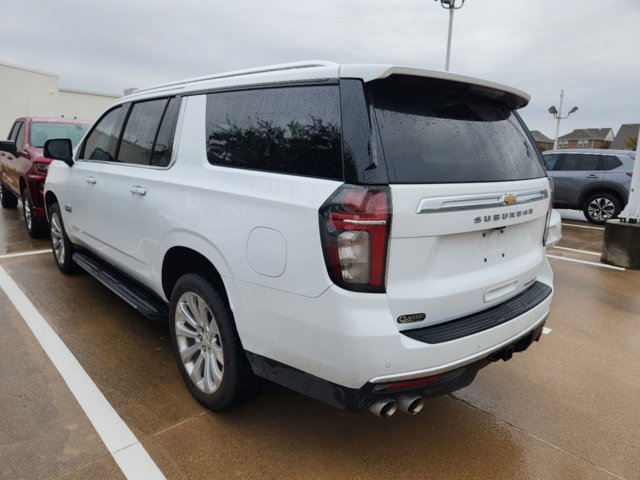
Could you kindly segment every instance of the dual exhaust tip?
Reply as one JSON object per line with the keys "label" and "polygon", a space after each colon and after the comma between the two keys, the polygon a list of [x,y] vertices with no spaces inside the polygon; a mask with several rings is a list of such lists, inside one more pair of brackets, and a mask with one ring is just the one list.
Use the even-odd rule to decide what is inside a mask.
{"label": "dual exhaust tip", "polygon": [[401,395],[398,399],[386,398],[375,402],[369,407],[369,411],[380,418],[387,418],[392,416],[399,409],[409,415],[415,415],[423,409],[425,403],[423,398],[414,394]]}

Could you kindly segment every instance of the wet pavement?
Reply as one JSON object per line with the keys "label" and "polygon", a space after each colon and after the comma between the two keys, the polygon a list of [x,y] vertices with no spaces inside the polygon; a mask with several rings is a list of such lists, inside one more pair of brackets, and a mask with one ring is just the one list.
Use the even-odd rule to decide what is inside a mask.
{"label": "wet pavement", "polygon": [[[448,396],[427,400],[424,411],[413,418],[400,412],[385,421],[368,414],[344,412],[272,384],[257,397],[228,412],[212,413],[200,406],[185,388],[173,359],[167,326],[149,322],[87,274],[61,275],[49,253],[14,257],[5,254],[49,249],[48,240],[29,240],[17,210],[0,210],[0,266],[4,268],[71,351],[164,474],[169,479],[288,478],[299,479],[432,478],[483,479],[640,479],[640,271],[620,271],[578,262],[598,262],[604,230],[583,222],[566,219],[560,248],[550,250],[556,290],[547,327],[552,330],[526,352],[482,369],[472,386]],[[114,479],[125,478],[78,403],[7,296],[0,289],[0,479]]]}

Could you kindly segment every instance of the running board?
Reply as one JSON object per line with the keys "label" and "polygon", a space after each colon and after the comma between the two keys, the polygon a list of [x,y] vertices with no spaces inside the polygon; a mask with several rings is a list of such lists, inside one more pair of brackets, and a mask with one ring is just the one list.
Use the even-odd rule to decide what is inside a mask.
{"label": "running board", "polygon": [[74,262],[134,308],[142,314],[152,320],[167,322],[169,314],[167,302],[165,302],[152,292],[113,267],[92,256],[83,253],[75,252],[72,257]]}

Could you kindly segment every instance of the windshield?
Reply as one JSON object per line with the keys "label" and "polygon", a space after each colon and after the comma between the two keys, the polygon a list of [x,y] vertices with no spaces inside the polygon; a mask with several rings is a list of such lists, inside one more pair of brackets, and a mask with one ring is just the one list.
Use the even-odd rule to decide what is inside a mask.
{"label": "windshield", "polygon": [[57,139],[66,138],[71,140],[73,147],[75,147],[89,128],[91,126],[87,124],[61,123],[44,122],[32,122],[30,128],[30,146],[42,148],[47,140],[52,139]]}
{"label": "windshield", "polygon": [[390,179],[395,183],[462,183],[523,180],[545,176],[545,172],[535,146],[531,142],[506,95],[499,91],[451,81],[399,75],[393,75],[387,79],[374,81],[368,84],[375,111]]}

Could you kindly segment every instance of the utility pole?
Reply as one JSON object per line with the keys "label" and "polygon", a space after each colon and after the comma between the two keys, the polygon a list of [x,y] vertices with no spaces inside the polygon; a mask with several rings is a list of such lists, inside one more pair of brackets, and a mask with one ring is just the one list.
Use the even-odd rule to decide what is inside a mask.
{"label": "utility pole", "polygon": [[578,106],[574,106],[565,117],[562,117],[562,110],[564,95],[564,91],[562,88],[560,95],[559,110],[554,106],[549,107],[548,111],[552,114],[557,121],[555,134],[554,141],[554,150],[557,150],[558,146],[558,140],[560,125],[561,120],[569,117],[573,113],[578,110]]}
{"label": "utility pole", "polygon": [[441,7],[449,10],[449,22],[448,35],[446,55],[445,71],[449,71],[450,61],[450,57],[452,34],[453,22],[454,10],[460,9],[464,4],[465,0],[461,0],[460,4],[456,6],[456,0],[434,0],[436,1],[440,1]]}
{"label": "utility pole", "polygon": [[606,221],[601,260],[604,263],[632,269],[640,269],[640,149],[640,141],[636,147],[636,159],[634,163],[628,203],[617,219]]}

